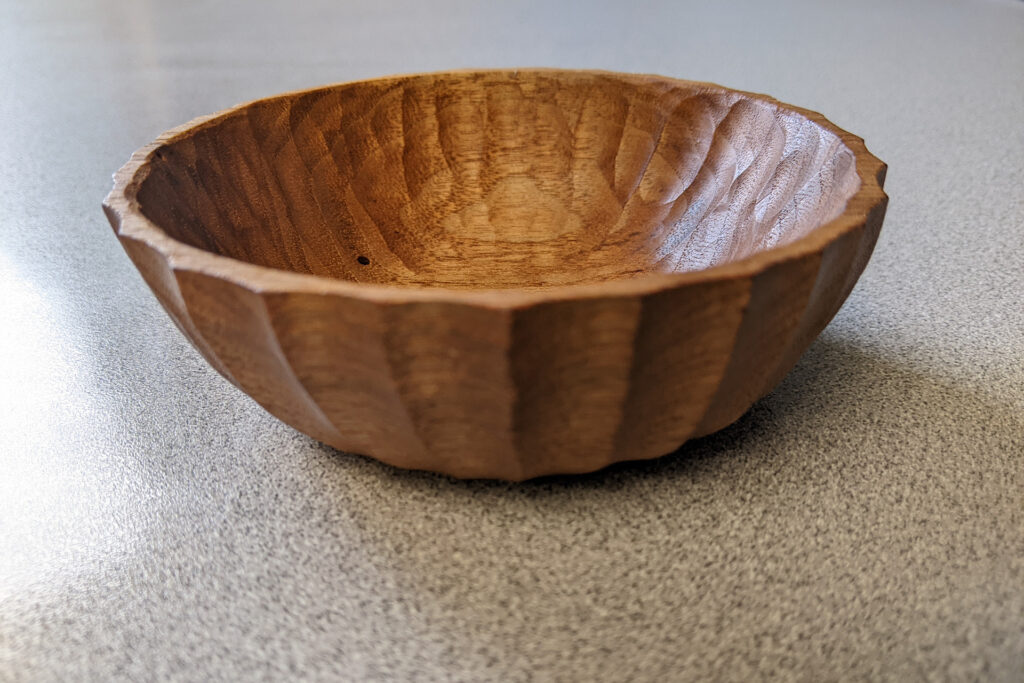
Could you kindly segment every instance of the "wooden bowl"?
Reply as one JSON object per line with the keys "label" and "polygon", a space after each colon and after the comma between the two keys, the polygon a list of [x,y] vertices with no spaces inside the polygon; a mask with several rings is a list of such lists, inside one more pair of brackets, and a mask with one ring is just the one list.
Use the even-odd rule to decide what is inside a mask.
{"label": "wooden bowl", "polygon": [[526,69],[399,76],[323,87],[248,103],[167,132],[141,150],[119,172],[103,207],[122,245],[171,317],[214,368],[280,419],[324,443],[402,467],[510,480],[595,470],[617,461],[656,457],[733,422],[780,381],[845,300],[872,253],[885,211],[884,165],[855,137],[814,113],[759,95],[657,76],[581,71]]}

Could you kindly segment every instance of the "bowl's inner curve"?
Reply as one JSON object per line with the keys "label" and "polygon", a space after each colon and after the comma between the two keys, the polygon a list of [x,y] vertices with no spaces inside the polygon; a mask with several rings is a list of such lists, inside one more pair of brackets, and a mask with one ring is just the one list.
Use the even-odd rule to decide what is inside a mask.
{"label": "bowl's inner curve", "polygon": [[597,74],[512,71],[403,77],[346,85],[263,101],[214,120],[158,149],[137,195],[143,213],[174,238],[203,249],[251,263],[346,280],[440,287],[539,287],[701,269],[742,258],[792,240],[839,215],[859,186],[853,154],[835,134],[795,113],[737,94],[694,86]]}

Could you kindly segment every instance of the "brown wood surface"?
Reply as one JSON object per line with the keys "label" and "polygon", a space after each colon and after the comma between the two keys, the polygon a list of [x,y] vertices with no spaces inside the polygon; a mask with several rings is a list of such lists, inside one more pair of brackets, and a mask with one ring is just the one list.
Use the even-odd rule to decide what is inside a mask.
{"label": "brown wood surface", "polygon": [[119,172],[104,208],[123,246],[172,318],[213,367],[280,419],[327,444],[395,464],[467,477],[528,478],[546,474],[590,471],[619,460],[655,457],[731,423],[779,382],[843,303],[869,259],[885,213],[884,165],[857,139],[816,114],[762,96],[655,76],[531,69],[401,76],[325,87],[249,103],[170,131],[142,150]]}

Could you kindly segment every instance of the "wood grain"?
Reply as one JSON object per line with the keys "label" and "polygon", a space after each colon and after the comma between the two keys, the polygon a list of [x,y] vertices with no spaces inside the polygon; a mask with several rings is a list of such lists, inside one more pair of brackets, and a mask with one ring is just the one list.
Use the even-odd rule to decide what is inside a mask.
{"label": "wood grain", "polygon": [[596,469],[618,460],[655,457],[731,423],[777,384],[842,304],[868,261],[885,213],[884,166],[859,140],[816,114],[758,95],[655,76],[533,69],[400,76],[319,88],[249,103],[170,131],[136,154],[118,174],[103,207],[125,249],[170,315],[214,367],[277,417],[325,443],[402,466],[471,477],[523,478]]}

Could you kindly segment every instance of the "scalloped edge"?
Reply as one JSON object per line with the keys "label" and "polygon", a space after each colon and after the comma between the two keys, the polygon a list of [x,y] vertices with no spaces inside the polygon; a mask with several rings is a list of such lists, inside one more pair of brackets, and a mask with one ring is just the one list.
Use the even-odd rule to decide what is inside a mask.
{"label": "scalloped edge", "polygon": [[[640,296],[694,284],[754,276],[779,263],[823,250],[828,244],[861,225],[872,211],[889,201],[883,187],[887,165],[868,151],[862,138],[840,128],[818,112],[784,103],[768,95],[732,89],[717,84],[645,74],[590,70],[526,67],[493,69],[465,69],[401,74],[333,83],[252,100],[209,115],[201,116],[161,134],[152,142],[134,152],[131,157],[113,176],[114,185],[102,205],[117,235],[141,241],[163,255],[172,268],[219,277],[258,293],[302,293],[339,295],[376,302],[423,302],[458,303],[507,310],[549,302],[594,298]],[[496,74],[521,72],[605,75],[637,82],[653,81],[740,95],[798,114],[836,135],[855,156],[855,166],[861,185],[838,217],[816,228],[796,241],[756,253],[743,259],[706,269],[675,274],[651,274],[629,279],[595,283],[559,285],[535,289],[511,288],[470,290],[351,282],[317,275],[296,273],[254,264],[215,254],[176,240],[142,213],[136,194],[150,171],[150,159],[161,147],[257,103],[361,83],[378,82],[418,76],[440,76],[472,73]]]}

